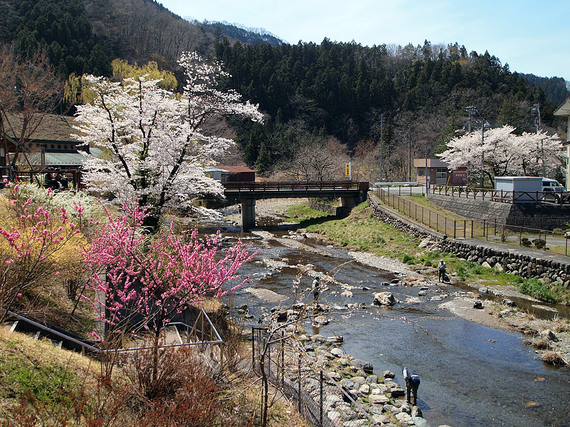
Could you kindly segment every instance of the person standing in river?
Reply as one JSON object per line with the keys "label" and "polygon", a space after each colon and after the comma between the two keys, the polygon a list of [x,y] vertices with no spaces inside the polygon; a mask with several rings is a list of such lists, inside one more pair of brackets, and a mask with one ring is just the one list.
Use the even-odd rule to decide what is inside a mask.
{"label": "person standing in river", "polygon": [[[418,388],[420,384],[420,377],[412,370],[404,367],[402,371],[406,385],[406,394],[407,402],[413,404],[415,407],[417,404],[417,394]],[[413,400],[413,403],[410,401]]]}
{"label": "person standing in river", "polygon": [[443,259],[441,259],[438,265],[438,278],[439,282],[445,282],[447,281],[446,270],[446,264]]}
{"label": "person standing in river", "polygon": [[318,301],[320,293],[320,289],[321,285],[320,284],[320,280],[319,276],[317,276],[312,283],[312,290],[314,299],[313,300],[315,304],[318,304]]}

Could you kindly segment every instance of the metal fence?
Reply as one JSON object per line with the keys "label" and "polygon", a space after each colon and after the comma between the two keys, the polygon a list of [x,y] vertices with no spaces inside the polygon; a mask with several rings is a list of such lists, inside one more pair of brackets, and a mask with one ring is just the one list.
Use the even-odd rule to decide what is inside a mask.
{"label": "metal fence", "polygon": [[502,203],[531,203],[538,204],[546,202],[561,204],[566,204],[570,203],[570,193],[566,192],[559,193],[551,191],[513,191],[483,188],[475,188],[464,186],[432,185],[429,189],[429,193],[444,195],[454,197],[487,200]]}
{"label": "metal fence", "polygon": [[366,410],[349,391],[344,388],[321,369],[317,365],[315,356],[308,354],[301,344],[290,338],[281,330],[278,335],[270,335],[267,328],[258,328],[252,327],[252,365],[257,373],[261,373],[262,366],[273,386],[277,388],[285,395],[296,403],[299,412],[312,424],[319,427],[377,425]]}
{"label": "metal fence", "polygon": [[420,204],[411,197],[403,197],[412,194],[412,189],[406,189],[387,191],[379,188],[374,192],[381,202],[405,216],[436,231],[449,237],[458,238],[472,238],[481,240],[494,241],[542,250],[553,250],[558,253],[568,255],[568,234],[549,230],[512,225],[501,223],[496,220],[488,221],[479,221],[468,219],[453,218],[446,214]]}

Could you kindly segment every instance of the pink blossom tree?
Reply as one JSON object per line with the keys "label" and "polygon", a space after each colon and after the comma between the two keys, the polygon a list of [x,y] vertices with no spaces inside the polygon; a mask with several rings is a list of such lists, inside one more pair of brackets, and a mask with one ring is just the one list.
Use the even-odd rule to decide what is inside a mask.
{"label": "pink blossom tree", "polygon": [[142,233],[142,225],[146,214],[145,209],[127,208],[127,214],[114,219],[109,215],[108,224],[103,227],[98,237],[94,239],[91,246],[84,254],[85,261],[92,272],[91,291],[83,296],[101,308],[99,318],[108,325],[111,340],[114,334],[152,332],[157,343],[162,327],[171,321],[174,316],[181,313],[205,297],[219,298],[243,285],[246,281],[237,274],[240,267],[254,256],[241,242],[222,252],[219,232],[213,238],[207,237],[199,238],[197,230],[181,235],[175,234],[172,229],[163,230],[152,236]]}
{"label": "pink blossom tree", "polygon": [[[80,204],[76,203],[73,212],[69,213],[65,208],[53,209],[41,204],[37,205],[30,199],[23,200],[20,194],[20,185],[10,187],[9,194],[3,201],[8,204],[3,214],[3,222],[0,228],[0,264],[0,306],[5,309],[0,315],[0,322],[4,320],[8,310],[12,309],[18,299],[35,288],[46,284],[54,275],[58,275],[58,264],[57,255],[75,240],[81,241],[80,231],[86,221],[83,215],[84,209]],[[47,204],[51,195],[51,189],[47,189]]]}

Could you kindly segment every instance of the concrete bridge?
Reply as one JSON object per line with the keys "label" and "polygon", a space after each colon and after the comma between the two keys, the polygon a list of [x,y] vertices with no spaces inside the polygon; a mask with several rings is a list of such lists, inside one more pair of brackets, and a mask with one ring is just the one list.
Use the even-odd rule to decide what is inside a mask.
{"label": "concrete bridge", "polygon": [[337,215],[343,215],[347,213],[355,206],[366,199],[369,186],[369,182],[335,181],[319,181],[315,182],[224,182],[224,194],[230,203],[241,203],[242,229],[252,229],[255,225],[255,201],[259,199],[284,198],[341,198],[341,207],[337,209]]}

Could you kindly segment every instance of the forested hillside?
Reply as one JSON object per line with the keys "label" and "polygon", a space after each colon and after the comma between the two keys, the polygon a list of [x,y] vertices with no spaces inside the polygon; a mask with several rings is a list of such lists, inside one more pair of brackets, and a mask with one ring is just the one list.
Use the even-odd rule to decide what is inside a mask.
{"label": "forested hillside", "polygon": [[535,117],[530,112],[539,104],[542,125],[555,132],[563,127],[553,119],[553,111],[568,94],[561,79],[546,79],[516,73],[489,52],[477,53],[457,44],[432,45],[427,39],[423,46],[380,45],[368,47],[355,43],[336,43],[326,39],[319,43],[284,44],[277,37],[250,32],[228,24],[189,22],[171,13],[155,0],[0,0],[0,43],[13,43],[17,52],[24,57],[43,47],[63,80],[71,73],[111,75],[110,60],[120,58],[141,64],[153,60],[162,68],[176,71],[176,60],[182,51],[193,50],[221,61],[232,76],[227,84],[261,107],[268,117],[264,124],[245,127],[240,123],[233,123],[247,163],[262,172],[269,172],[277,166],[291,163],[302,147],[321,147],[332,141],[337,149],[345,147],[346,155],[366,157],[369,164],[376,164],[381,151],[387,166],[383,173],[394,179],[404,179],[409,156],[432,155],[440,150],[457,129],[465,126],[468,105],[476,107],[473,123],[489,122],[493,127],[511,123],[519,132],[535,130]]}
{"label": "forested hillside", "polygon": [[384,173],[398,179],[405,179],[409,152],[415,157],[440,151],[456,130],[465,126],[468,105],[477,107],[473,125],[485,121],[494,126],[512,124],[519,133],[536,130],[535,117],[530,113],[534,105],[540,104],[542,126],[556,126],[552,113],[556,105],[547,102],[543,91],[530,83],[526,77],[513,72],[497,58],[487,52],[479,54],[456,44],[445,46],[432,46],[427,40],[423,46],[385,46],[365,47],[355,43],[334,43],[325,39],[320,45],[309,43],[271,47],[267,45],[247,46],[223,41],[216,44],[216,56],[223,61],[232,76],[231,85],[266,111],[271,117],[263,127],[256,125],[241,139],[248,163],[263,171],[283,159],[287,162],[296,155],[298,141],[313,142],[333,135],[354,154],[364,155],[371,150],[378,154],[380,138],[384,142],[383,153],[388,165]]}
{"label": "forested hillside", "polygon": [[568,91],[568,83],[563,78],[557,77],[548,78],[540,77],[530,74],[524,74],[525,77],[534,85],[541,88],[544,91],[546,100],[557,105],[562,104],[570,95]]}

